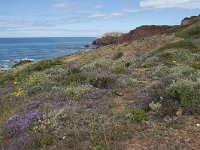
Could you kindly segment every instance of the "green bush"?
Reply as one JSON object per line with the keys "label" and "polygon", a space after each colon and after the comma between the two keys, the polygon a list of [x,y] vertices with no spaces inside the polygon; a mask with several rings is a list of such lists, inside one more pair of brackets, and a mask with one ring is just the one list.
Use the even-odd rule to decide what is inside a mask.
{"label": "green bush", "polygon": [[132,62],[125,62],[124,66],[125,64],[125,67],[129,68],[127,67],[130,67],[131,63]]}
{"label": "green bush", "polygon": [[108,88],[109,86],[110,85],[115,82],[112,78],[104,76],[102,77],[93,77],[89,79],[90,84],[97,88]]}
{"label": "green bush", "polygon": [[29,60],[24,60],[20,61],[14,65],[13,66],[12,68],[18,67],[28,63],[29,63],[33,62]]}
{"label": "green bush", "polygon": [[98,145],[94,147],[93,150],[111,150],[107,147],[109,146],[106,146]]}
{"label": "green bush", "polygon": [[41,61],[29,66],[27,69],[29,71],[40,71],[51,68],[52,67],[59,65],[60,65],[63,63],[59,60],[45,60]]}
{"label": "green bush", "polygon": [[118,66],[113,67],[111,71],[114,73],[119,74],[125,71],[125,69],[122,65],[118,65]]}
{"label": "green bush", "polygon": [[146,62],[141,65],[146,68],[151,67],[155,65],[159,62],[159,58],[155,56],[149,58],[145,61]]}
{"label": "green bush", "polygon": [[171,98],[175,100],[173,101],[177,101],[180,106],[181,107],[182,107],[185,113],[189,113],[189,114],[197,112],[199,112],[200,98],[200,92],[198,88],[194,88],[194,84],[195,85],[192,81],[186,80],[182,80],[175,82],[171,84],[167,90],[168,90],[168,93]]}
{"label": "green bush", "polygon": [[200,62],[194,62],[192,65],[192,67],[196,69],[200,69]]}
{"label": "green bush", "polygon": [[83,76],[79,73],[72,73],[68,75],[67,78],[67,82],[70,83],[79,83],[87,79],[86,78],[86,77]]}
{"label": "green bush", "polygon": [[123,52],[119,52],[114,55],[114,59],[118,59],[122,57],[123,56]]}
{"label": "green bush", "polygon": [[192,42],[186,41],[181,41],[179,42],[168,44],[165,46],[159,49],[159,51],[163,51],[167,49],[183,49],[190,50],[192,52],[197,52],[198,50],[198,49]]}
{"label": "green bush", "polygon": [[200,27],[198,26],[191,28],[177,32],[177,34],[175,35],[182,37],[182,38],[186,38],[195,39],[200,38]]}
{"label": "green bush", "polygon": [[52,135],[48,133],[45,133],[43,134],[38,138],[31,141],[31,143],[30,143],[24,147],[28,148],[39,148],[49,146],[53,144],[53,139]]}
{"label": "green bush", "polygon": [[132,109],[129,115],[129,118],[138,122],[141,122],[147,119],[147,116],[145,112],[142,108],[136,108]]}
{"label": "green bush", "polygon": [[129,86],[132,85],[133,85],[139,82],[138,80],[131,77],[127,77],[123,79],[122,78],[122,83]]}

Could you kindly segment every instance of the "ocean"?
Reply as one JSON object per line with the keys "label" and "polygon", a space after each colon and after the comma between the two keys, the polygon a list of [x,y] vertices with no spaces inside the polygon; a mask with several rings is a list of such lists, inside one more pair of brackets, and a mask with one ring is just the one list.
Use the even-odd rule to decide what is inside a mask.
{"label": "ocean", "polygon": [[[92,45],[92,41],[96,38],[92,37],[53,37],[51,38],[0,38],[0,68],[11,68],[13,65],[21,60],[29,60],[36,61],[54,58],[65,55],[68,55],[76,52],[82,50],[86,50],[96,48]],[[85,47],[85,45],[89,45],[89,47]]]}

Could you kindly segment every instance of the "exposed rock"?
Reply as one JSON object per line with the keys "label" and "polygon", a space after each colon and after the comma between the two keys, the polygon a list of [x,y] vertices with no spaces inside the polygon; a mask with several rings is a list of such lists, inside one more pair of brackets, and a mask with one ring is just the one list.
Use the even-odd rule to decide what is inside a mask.
{"label": "exposed rock", "polygon": [[124,94],[124,93],[117,91],[116,90],[115,95],[119,96],[123,96]]}
{"label": "exposed rock", "polygon": [[184,18],[181,23],[181,25],[189,25],[197,22],[200,21],[200,15],[198,16],[193,16],[189,18]]}
{"label": "exposed rock", "polygon": [[142,26],[135,29],[130,31],[130,32],[126,34],[118,33],[107,33],[102,36],[103,37],[97,38],[94,42],[93,40],[93,44],[99,46],[103,46],[112,44],[116,44],[129,41],[131,40],[135,40],[143,38],[154,35],[159,34],[161,34],[169,32],[173,30],[174,28],[174,26]]}
{"label": "exposed rock", "polygon": [[134,30],[132,30],[128,33],[120,37],[119,42],[119,43],[122,42],[126,42],[131,40],[135,40],[151,36],[159,34],[167,33],[173,30],[174,28],[174,26],[143,26],[139,27]]}
{"label": "exposed rock", "polygon": [[99,36],[94,42],[93,40],[93,44],[99,46],[103,46],[111,44],[114,44],[118,42],[119,38],[120,37],[124,34],[123,33],[115,32],[110,32],[112,33],[107,33],[103,34],[100,38]]}
{"label": "exposed rock", "polygon": [[86,48],[87,48],[91,47],[88,45],[83,46]]}

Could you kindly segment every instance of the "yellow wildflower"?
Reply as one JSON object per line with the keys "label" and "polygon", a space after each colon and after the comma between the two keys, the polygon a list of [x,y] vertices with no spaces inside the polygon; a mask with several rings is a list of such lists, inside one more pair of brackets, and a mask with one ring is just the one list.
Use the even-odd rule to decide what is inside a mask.
{"label": "yellow wildflower", "polygon": [[19,82],[14,81],[13,84],[15,85]]}

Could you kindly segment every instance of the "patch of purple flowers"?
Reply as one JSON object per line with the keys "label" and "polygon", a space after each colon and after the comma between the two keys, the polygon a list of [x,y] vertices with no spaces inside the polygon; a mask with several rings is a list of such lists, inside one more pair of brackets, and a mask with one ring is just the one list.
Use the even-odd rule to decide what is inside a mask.
{"label": "patch of purple flowers", "polygon": [[21,115],[14,115],[7,119],[7,125],[8,123],[7,129],[6,127],[8,133],[15,134],[17,134],[24,133],[29,126],[30,126],[32,118],[33,119],[35,119],[41,116],[42,115],[38,112],[29,112],[29,113]]}
{"label": "patch of purple flowers", "polygon": [[55,76],[61,74],[60,72],[55,70],[56,71],[50,71],[46,73],[53,76]]}
{"label": "patch of purple flowers", "polygon": [[107,91],[106,89],[96,89],[91,92],[88,92],[83,94],[83,98],[86,99],[98,98],[105,94]]}

